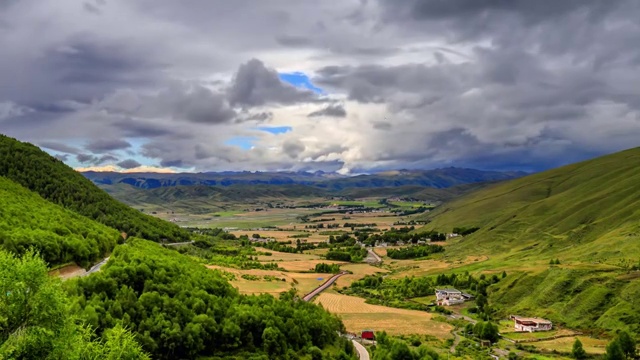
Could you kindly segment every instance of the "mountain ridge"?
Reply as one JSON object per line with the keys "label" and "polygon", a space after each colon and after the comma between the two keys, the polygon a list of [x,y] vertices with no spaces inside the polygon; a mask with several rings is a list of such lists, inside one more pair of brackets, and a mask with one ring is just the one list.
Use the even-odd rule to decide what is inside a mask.
{"label": "mountain ridge", "polygon": [[98,172],[93,171],[80,173],[98,185],[111,185],[123,183],[139,188],[152,189],[163,187],[203,185],[210,186],[228,186],[240,184],[249,185],[305,185],[337,191],[349,188],[372,188],[406,186],[418,186],[438,188],[444,188],[471,183],[507,180],[523,176],[528,173],[513,171],[487,171],[465,168],[455,168],[451,167],[431,170],[396,170],[393,174],[387,173],[358,175],[354,176],[339,176],[333,173],[279,172],[216,172],[161,174],[157,173],[132,173]]}

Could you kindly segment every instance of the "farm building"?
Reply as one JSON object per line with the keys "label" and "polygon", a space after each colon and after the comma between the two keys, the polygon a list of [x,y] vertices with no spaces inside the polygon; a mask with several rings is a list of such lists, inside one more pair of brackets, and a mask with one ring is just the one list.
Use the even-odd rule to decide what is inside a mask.
{"label": "farm building", "polygon": [[548,331],[552,329],[552,322],[548,320],[534,317],[535,318],[531,318],[523,317],[512,315],[510,318],[514,320],[514,325],[515,331],[524,332],[544,331]]}
{"label": "farm building", "polygon": [[374,340],[375,338],[374,331],[372,330],[363,330],[361,333],[361,338],[363,339]]}
{"label": "farm building", "polygon": [[436,302],[438,306],[447,305],[454,305],[464,303],[465,299],[461,291],[454,289],[435,289],[436,297]]}

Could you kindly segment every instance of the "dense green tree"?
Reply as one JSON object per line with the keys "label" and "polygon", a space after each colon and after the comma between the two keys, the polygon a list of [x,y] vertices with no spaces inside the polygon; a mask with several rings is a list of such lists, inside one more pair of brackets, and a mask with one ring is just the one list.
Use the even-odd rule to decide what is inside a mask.
{"label": "dense green tree", "polygon": [[70,292],[75,295],[78,311],[90,321],[97,321],[96,334],[103,337],[107,330],[120,322],[129,327],[139,340],[145,350],[152,354],[154,358],[193,358],[211,356],[228,356],[241,353],[265,354],[270,358],[291,358],[291,354],[297,354],[294,358],[313,345],[320,349],[339,343],[338,332],[345,332],[344,327],[338,319],[316,305],[299,300],[295,292],[283,293],[278,300],[271,295],[242,296],[226,280],[220,272],[210,270],[188,257],[150,242],[133,238],[124,246],[117,247],[109,262],[100,272],[70,283]]}
{"label": "dense green tree", "polygon": [[578,338],[576,338],[572,348],[572,354],[573,358],[578,359],[582,359],[586,358],[586,351],[585,351],[581,342]]}
{"label": "dense green tree", "polygon": [[622,330],[617,334],[617,339],[624,354],[629,358],[634,358],[636,354],[636,341],[632,338],[628,332]]}
{"label": "dense green tree", "polygon": [[427,245],[423,246],[414,246],[397,249],[388,249],[387,256],[393,259],[405,259],[418,258],[425,257],[432,254],[442,252],[444,251],[444,247],[437,245]]}
{"label": "dense green tree", "polygon": [[606,346],[606,352],[604,356],[604,360],[623,360],[626,358],[621,345],[618,339],[617,338],[612,341]]}

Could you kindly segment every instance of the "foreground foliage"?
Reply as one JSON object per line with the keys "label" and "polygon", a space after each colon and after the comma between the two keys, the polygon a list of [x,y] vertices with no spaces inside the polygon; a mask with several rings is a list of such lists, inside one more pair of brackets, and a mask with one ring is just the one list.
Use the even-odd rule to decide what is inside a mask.
{"label": "foreground foliage", "polygon": [[56,205],[46,201],[36,194],[5,178],[0,176],[0,247],[18,255],[23,254],[32,247],[38,250],[45,261],[53,265],[74,262],[81,266],[86,267],[93,263],[115,247],[116,243],[123,240],[117,231],[95,222],[90,221],[79,215]]}
{"label": "foreground foliage", "polygon": [[200,264],[183,255],[150,242],[134,238],[126,245],[118,247],[107,264],[100,273],[78,280],[71,290],[77,301],[77,309],[89,323],[95,326],[99,335],[121,322],[133,331],[145,350],[151,353],[154,358],[195,358],[201,356],[234,356],[245,357],[249,354],[265,356],[269,358],[298,358],[314,347],[322,349],[342,343],[337,332],[345,330],[342,323],[320,307],[300,300],[292,292],[284,293],[279,300],[269,295],[251,296],[241,296],[218,272],[207,269]]}
{"label": "foreground foliage", "polygon": [[92,335],[89,329],[77,324],[77,318],[70,312],[69,301],[58,279],[48,276],[46,264],[36,253],[29,251],[21,258],[0,250],[0,316],[0,359],[149,359],[130,333],[119,324],[114,324],[113,328],[106,332],[102,341],[91,340]]}
{"label": "foreground foliage", "polygon": [[388,360],[392,359],[413,360],[439,360],[439,355],[434,350],[424,345],[420,345],[417,349],[411,347],[404,341],[390,337],[384,331],[376,334],[377,343],[374,350],[372,360]]}

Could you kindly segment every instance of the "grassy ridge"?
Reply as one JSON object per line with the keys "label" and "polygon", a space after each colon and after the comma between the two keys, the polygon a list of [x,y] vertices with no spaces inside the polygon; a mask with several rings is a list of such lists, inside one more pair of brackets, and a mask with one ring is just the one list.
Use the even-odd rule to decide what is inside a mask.
{"label": "grassy ridge", "polygon": [[[570,327],[596,331],[609,331],[622,328],[640,332],[640,277],[640,273],[631,269],[640,259],[640,151],[640,147],[611,155],[494,185],[459,198],[439,208],[427,216],[431,222],[419,231],[450,231],[457,226],[469,227],[477,226],[481,229],[467,237],[449,240],[446,257],[464,257],[468,255],[487,255],[489,260],[465,266],[457,270],[482,271],[507,271],[510,275],[506,281],[492,287],[491,300],[505,316],[511,313],[542,316]],[[550,259],[560,259],[562,265],[548,266]]]}
{"label": "grassy ridge", "polygon": [[0,176],[0,247],[17,254],[23,254],[28,248],[33,247],[37,249],[45,260],[52,265],[73,262],[85,267],[92,263],[114,248],[117,242],[122,239],[117,231],[101,224],[89,220],[79,215],[47,201],[36,194],[5,178]]}
{"label": "grassy ridge", "polygon": [[[615,263],[621,259],[636,260],[640,257],[640,169],[640,147],[615,154],[498,184],[464,196],[445,205],[427,216],[432,222],[423,229],[451,230],[455,226],[480,226],[479,231],[457,242],[455,248],[458,252],[469,253],[505,254],[514,260],[523,258],[548,256],[581,261],[601,261]],[[468,246],[473,243],[473,250]]]}
{"label": "grassy ridge", "polygon": [[157,241],[163,238],[175,241],[185,240],[189,236],[187,232],[175,225],[141,213],[111,198],[108,194],[96,187],[93,183],[77,172],[33,145],[0,135],[0,176],[4,176],[32,191],[36,192],[45,199],[61,206],[111,227],[129,234]]}

